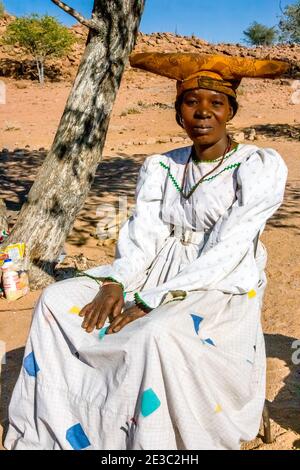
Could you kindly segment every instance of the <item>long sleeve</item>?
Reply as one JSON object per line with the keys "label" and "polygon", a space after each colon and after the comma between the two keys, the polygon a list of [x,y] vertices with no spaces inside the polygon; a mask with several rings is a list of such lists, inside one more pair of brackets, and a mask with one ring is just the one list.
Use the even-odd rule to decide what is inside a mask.
{"label": "long sleeve", "polygon": [[[253,241],[258,232],[263,230],[267,220],[274,214],[281,204],[283,199],[287,175],[287,168],[281,156],[274,149],[259,149],[255,153],[247,157],[241,164],[237,173],[237,184],[236,199],[228,211],[223,214],[216,222],[205,245],[198,258],[180,271],[175,277],[156,287],[141,292],[140,296],[145,303],[152,308],[159,306],[172,291],[188,291],[213,288],[227,290],[234,293],[244,293],[250,291],[259,280],[259,272],[256,265],[253,252]],[[242,265],[243,269],[239,269]]]}
{"label": "long sleeve", "polygon": [[117,244],[115,261],[111,265],[106,265],[87,271],[87,273],[103,277],[111,277],[122,283],[126,291],[127,286],[137,279],[140,274],[144,272],[151,263],[164,241],[170,234],[170,226],[161,220],[161,210],[164,187],[165,175],[159,163],[165,157],[161,155],[154,155],[146,158],[140,170],[138,177],[135,194],[135,207],[133,215],[124,223],[120,230]]}

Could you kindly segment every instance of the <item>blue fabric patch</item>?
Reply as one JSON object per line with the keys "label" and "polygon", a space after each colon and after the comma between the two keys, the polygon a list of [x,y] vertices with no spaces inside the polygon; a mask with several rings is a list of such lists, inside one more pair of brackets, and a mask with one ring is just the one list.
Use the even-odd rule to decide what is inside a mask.
{"label": "blue fabric patch", "polygon": [[197,335],[199,332],[200,323],[203,321],[203,318],[193,314],[191,316],[193,320],[194,324],[194,327]]}
{"label": "blue fabric patch", "polygon": [[208,338],[204,340],[206,341],[205,342],[213,346],[215,346],[214,341],[213,343],[212,339]]}
{"label": "blue fabric patch", "polygon": [[40,369],[36,361],[35,356],[33,352],[31,352],[24,360],[23,365],[25,369],[29,376],[36,377],[38,372],[40,371]]}
{"label": "blue fabric patch", "polygon": [[85,433],[80,423],[78,423],[67,430],[66,434],[66,438],[74,450],[81,450],[91,445],[88,438]]}
{"label": "blue fabric patch", "polygon": [[126,293],[124,290],[123,295],[124,300],[125,300],[127,292]]}
{"label": "blue fabric patch", "polygon": [[103,328],[99,331],[99,332],[98,336],[101,341],[106,334],[106,332],[109,328],[110,327],[105,327]]}
{"label": "blue fabric patch", "polygon": [[151,388],[143,392],[141,404],[141,412],[142,416],[146,417],[150,415],[154,412],[160,407],[161,403],[159,399],[153,390]]}

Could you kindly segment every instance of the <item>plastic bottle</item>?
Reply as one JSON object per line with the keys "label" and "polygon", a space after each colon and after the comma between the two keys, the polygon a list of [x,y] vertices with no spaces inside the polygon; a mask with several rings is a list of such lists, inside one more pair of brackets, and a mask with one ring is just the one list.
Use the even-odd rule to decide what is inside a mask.
{"label": "plastic bottle", "polygon": [[15,269],[14,263],[10,258],[4,261],[2,268],[2,283],[6,299],[9,300],[15,300],[19,298],[23,295],[22,289],[19,288],[19,277],[18,273]]}

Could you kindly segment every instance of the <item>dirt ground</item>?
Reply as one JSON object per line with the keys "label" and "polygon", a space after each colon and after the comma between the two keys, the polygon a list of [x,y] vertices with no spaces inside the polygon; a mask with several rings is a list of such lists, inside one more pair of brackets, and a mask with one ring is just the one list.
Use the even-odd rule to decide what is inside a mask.
{"label": "dirt ground", "polygon": [[[283,205],[267,224],[262,240],[268,251],[268,263],[267,270],[268,284],[262,315],[268,358],[268,377],[267,394],[274,438],[273,444],[265,445],[259,437],[245,447],[251,449],[300,449],[300,366],[292,363],[293,342],[300,338],[300,246],[299,242],[300,186],[300,104],[294,106],[290,101],[293,90],[290,82],[277,80],[273,83],[269,80],[256,81],[244,80],[239,93],[240,111],[228,128],[232,133],[244,132],[246,144],[250,128],[256,130],[256,140],[252,143],[265,147],[273,147],[281,153],[289,169],[289,176]],[[113,260],[115,244],[114,239],[103,243],[96,235],[99,218],[96,209],[106,202],[117,204],[119,195],[127,195],[129,203],[133,203],[134,190],[137,174],[140,166],[146,156],[189,144],[182,130],[176,125],[173,104],[176,86],[168,80],[129,70],[124,77],[114,109],[103,157],[99,165],[94,183],[84,206],[78,215],[75,225],[66,242],[67,261],[76,266],[102,264]],[[12,224],[35,178],[36,173],[52,143],[71,85],[64,83],[48,83],[43,89],[36,83],[21,80],[3,79],[6,85],[7,104],[0,106],[0,155],[1,197],[5,199]],[[6,363],[2,367],[1,398],[1,426],[6,428],[8,402],[21,365],[24,346],[30,324],[32,311],[40,292],[31,292],[28,296],[12,303],[0,298],[0,340],[6,342]]]}

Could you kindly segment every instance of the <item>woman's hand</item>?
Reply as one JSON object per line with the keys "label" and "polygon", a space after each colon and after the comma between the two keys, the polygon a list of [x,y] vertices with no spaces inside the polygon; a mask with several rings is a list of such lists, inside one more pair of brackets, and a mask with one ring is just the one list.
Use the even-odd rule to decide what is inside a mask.
{"label": "woman's hand", "polygon": [[110,334],[119,332],[122,328],[131,322],[148,314],[142,310],[138,307],[136,306],[132,306],[121,313],[115,317],[106,333],[106,334]]}
{"label": "woman's hand", "polygon": [[124,305],[124,300],[122,287],[118,284],[110,283],[106,285],[102,285],[96,297],[80,311],[79,316],[84,317],[84,320],[81,326],[85,329],[87,333],[91,333],[95,329],[101,329],[108,317],[110,321],[119,316]]}

